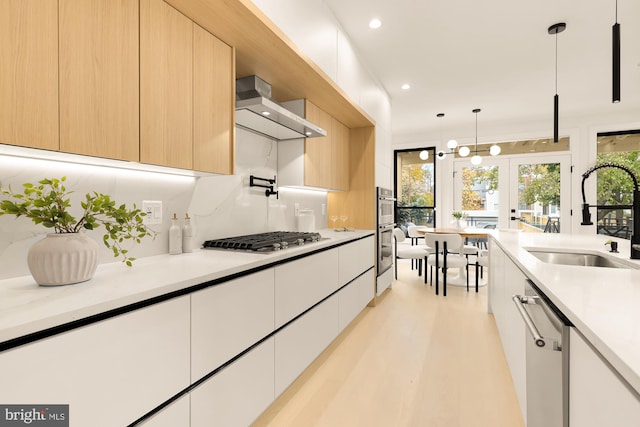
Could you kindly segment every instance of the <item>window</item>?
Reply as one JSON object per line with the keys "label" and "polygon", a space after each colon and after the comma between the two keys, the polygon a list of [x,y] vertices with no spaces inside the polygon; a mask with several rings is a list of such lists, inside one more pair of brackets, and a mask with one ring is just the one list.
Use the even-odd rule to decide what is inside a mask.
{"label": "window", "polygon": [[410,225],[423,225],[431,227],[435,227],[435,147],[395,151],[395,191],[397,200],[396,205],[396,222],[401,228]]}
{"label": "window", "polygon": [[[597,222],[597,233],[609,235],[626,239],[630,239],[633,228],[633,224],[631,207],[633,196],[633,181],[625,171],[615,168],[604,168],[597,171]],[[640,180],[640,130],[600,133],[597,138],[597,164],[614,163],[630,169]]]}

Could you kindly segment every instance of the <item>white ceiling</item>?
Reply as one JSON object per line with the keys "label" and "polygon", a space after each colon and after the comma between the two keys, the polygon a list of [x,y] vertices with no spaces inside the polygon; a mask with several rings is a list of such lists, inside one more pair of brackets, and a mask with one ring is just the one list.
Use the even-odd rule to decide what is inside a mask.
{"label": "white ceiling", "polygon": [[[553,96],[555,92],[555,36],[549,35],[546,29],[553,24],[566,21],[567,29],[558,35],[558,93],[560,97],[560,122],[563,117],[605,114],[634,111],[640,121],[640,0],[618,0],[618,21],[621,25],[622,65],[622,103],[611,103],[611,29],[615,21],[615,0],[481,0],[325,0],[348,35],[366,65],[387,91],[392,101],[392,130],[394,138],[431,132],[439,128],[474,127],[473,108],[482,108],[478,121],[495,125],[549,119],[549,137],[553,126]],[[373,17],[381,18],[383,25],[377,30],[369,29],[368,22]],[[411,85],[409,92],[401,89],[403,82]],[[447,114],[442,120],[435,117],[439,112]]]}

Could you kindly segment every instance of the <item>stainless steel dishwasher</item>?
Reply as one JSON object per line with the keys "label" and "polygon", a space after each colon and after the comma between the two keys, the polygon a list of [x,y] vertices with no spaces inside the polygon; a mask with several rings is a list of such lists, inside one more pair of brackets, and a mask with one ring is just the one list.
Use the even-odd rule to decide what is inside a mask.
{"label": "stainless steel dishwasher", "polygon": [[514,295],[513,300],[526,326],[531,339],[526,339],[526,381],[527,403],[527,427],[569,427],[568,397],[569,375],[569,330],[570,322],[531,281],[527,280],[525,287],[525,295]]}

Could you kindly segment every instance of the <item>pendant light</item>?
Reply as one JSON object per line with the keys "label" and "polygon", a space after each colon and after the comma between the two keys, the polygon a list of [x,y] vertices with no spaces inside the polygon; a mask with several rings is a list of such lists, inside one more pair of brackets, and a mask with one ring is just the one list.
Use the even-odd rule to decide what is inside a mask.
{"label": "pendant light", "polygon": [[548,34],[556,36],[555,43],[555,88],[556,92],[554,98],[554,143],[558,143],[559,113],[559,99],[557,87],[557,70],[558,68],[557,63],[558,53],[557,34],[564,31],[566,28],[566,23],[558,23],[553,25],[548,28]]}
{"label": "pendant light", "polygon": [[612,28],[612,103],[619,103],[621,99],[620,92],[620,25],[617,21],[618,3],[616,0],[615,17],[616,21]]}
{"label": "pendant light", "polygon": [[475,146],[474,155],[471,159],[471,163],[475,166],[481,164],[482,160],[481,156],[478,155],[478,143],[477,134],[478,136],[477,127],[478,120],[477,118],[477,114],[482,110],[477,108],[472,110],[476,117],[475,120]]}
{"label": "pendant light", "polygon": [[[437,159],[441,160],[445,158],[447,153],[443,152],[445,151],[440,150],[437,154]],[[447,145],[451,150],[451,145],[453,145],[453,148],[457,147],[457,141],[453,140],[450,140]],[[440,134],[440,141],[442,141],[442,126],[441,122],[439,126]],[[442,118],[446,115],[443,113],[438,113],[437,116],[438,118]]]}

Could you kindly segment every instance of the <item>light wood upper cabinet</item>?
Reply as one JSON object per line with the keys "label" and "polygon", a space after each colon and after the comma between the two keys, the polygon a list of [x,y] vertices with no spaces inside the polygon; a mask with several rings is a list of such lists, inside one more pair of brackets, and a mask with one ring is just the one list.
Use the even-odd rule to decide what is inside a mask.
{"label": "light wood upper cabinet", "polygon": [[233,49],[196,24],[193,24],[194,57],[193,82],[194,107],[193,124],[193,169],[200,171],[224,174],[232,174],[234,165],[234,110],[235,106],[234,85],[235,78]]}
{"label": "light wood upper cabinet", "polygon": [[332,188],[343,191],[349,190],[349,163],[350,159],[349,154],[349,128],[334,118],[332,118],[332,131],[333,135],[331,143],[332,155],[332,165],[335,172],[332,174],[333,180]]}
{"label": "light wood upper cabinet", "polygon": [[349,176],[349,129],[330,115],[307,100],[305,106],[305,115],[306,119],[319,126],[327,131],[327,137],[307,138],[305,142],[305,185],[343,191],[348,190]]}
{"label": "light wood upper cabinet", "polygon": [[0,5],[0,143],[55,150],[59,149],[58,106],[58,37],[57,0],[1,0]]}
{"label": "light wood upper cabinet", "polygon": [[59,0],[60,48],[60,151],[131,161],[139,161],[139,29],[138,2],[129,0]]}
{"label": "light wood upper cabinet", "polygon": [[140,0],[140,162],[186,169],[191,169],[193,165],[192,143],[193,91],[193,22],[161,0]]}
{"label": "light wood upper cabinet", "polygon": [[140,0],[140,162],[224,174],[233,174],[234,158],[234,50],[194,23],[162,0]]}
{"label": "light wood upper cabinet", "polygon": [[331,179],[330,175],[332,158],[331,155],[331,141],[332,137],[331,124],[332,119],[330,115],[307,100],[305,103],[305,118],[311,122],[319,126],[327,131],[327,136],[323,137],[310,138],[306,138],[305,143],[304,168],[304,179],[305,185],[314,187],[327,188],[331,188]]}

